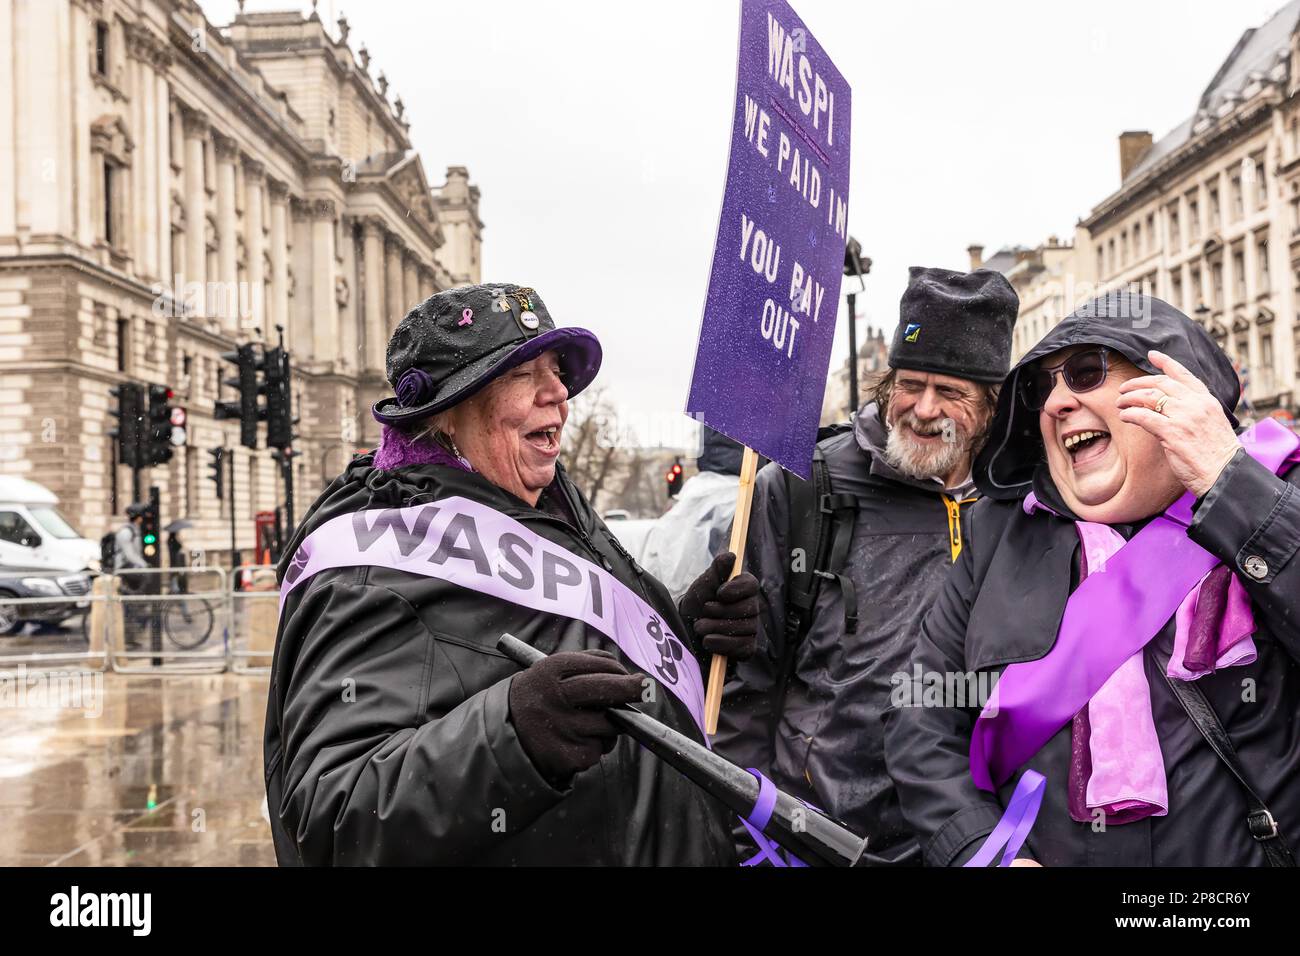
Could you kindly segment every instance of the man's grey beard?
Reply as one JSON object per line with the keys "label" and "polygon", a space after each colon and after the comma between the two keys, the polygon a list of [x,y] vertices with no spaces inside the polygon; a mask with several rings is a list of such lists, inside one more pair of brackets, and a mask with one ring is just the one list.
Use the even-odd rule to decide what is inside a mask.
{"label": "man's grey beard", "polygon": [[[963,465],[969,469],[973,442],[971,436],[949,419],[923,423],[911,411],[903,413],[888,429],[885,458],[891,466],[906,476],[916,479],[936,478],[946,484],[949,475]],[[904,433],[903,424],[925,433],[933,429],[941,433],[947,431],[953,439],[943,441],[932,447],[919,445]]]}

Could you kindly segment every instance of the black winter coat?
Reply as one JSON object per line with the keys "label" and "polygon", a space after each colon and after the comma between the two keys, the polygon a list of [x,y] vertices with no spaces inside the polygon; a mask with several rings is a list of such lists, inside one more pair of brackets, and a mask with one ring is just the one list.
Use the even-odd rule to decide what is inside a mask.
{"label": "black winter coat", "polygon": [[[509,716],[508,689],[518,668],[494,648],[503,631],[547,653],[601,648],[613,652],[629,671],[636,667],[611,641],[579,621],[541,613],[434,578],[381,567],[325,569],[289,593],[281,615],[265,725],[264,755],[269,810],[280,865],[363,864],[733,865],[726,810],[626,736],[595,766],[577,775],[568,790],[556,790],[542,778],[523,749]],[[561,471],[536,509],[476,475],[437,464],[378,470],[368,455],[358,459],[317,499],[278,569],[281,579],[304,536],[332,517],[372,508],[398,508],[458,495],[483,503],[608,570],[661,613],[676,635],[691,640],[663,586],[637,567]],[[686,708],[667,690],[640,707],[695,740],[703,740]],[[355,689],[353,702],[344,699],[349,680]]]}

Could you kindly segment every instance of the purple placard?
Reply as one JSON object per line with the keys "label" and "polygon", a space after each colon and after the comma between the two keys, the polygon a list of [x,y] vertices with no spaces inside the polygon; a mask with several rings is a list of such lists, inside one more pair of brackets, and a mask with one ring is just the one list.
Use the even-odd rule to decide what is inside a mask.
{"label": "purple placard", "polygon": [[847,232],[851,99],[850,87],[800,19],[784,0],[742,0],[738,68],[729,166],[687,413],[807,479],[810,475],[812,452],[821,412],[837,314]]}

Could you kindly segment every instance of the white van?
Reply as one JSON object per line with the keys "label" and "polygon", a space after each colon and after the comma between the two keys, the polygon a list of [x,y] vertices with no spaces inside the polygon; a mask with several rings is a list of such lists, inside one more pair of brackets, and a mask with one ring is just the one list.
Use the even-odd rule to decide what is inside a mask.
{"label": "white van", "polygon": [[81,536],[57,510],[58,498],[42,485],[20,477],[0,476],[0,569],[43,570],[66,572],[74,572],[98,568],[99,544]]}

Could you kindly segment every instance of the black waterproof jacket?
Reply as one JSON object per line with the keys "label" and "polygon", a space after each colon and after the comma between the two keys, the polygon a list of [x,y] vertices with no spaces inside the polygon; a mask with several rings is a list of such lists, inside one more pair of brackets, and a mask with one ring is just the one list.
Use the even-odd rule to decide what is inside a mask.
{"label": "black waterproof jacket", "polygon": [[[1009,663],[1040,659],[1052,648],[1069,596],[1079,582],[1079,535],[1046,470],[1036,420],[1014,397],[1017,369],[1069,344],[1106,343],[1149,372],[1146,351],[1155,347],[1175,357],[1206,383],[1228,410],[1240,391],[1228,360],[1196,325],[1161,301],[1148,300],[1154,308],[1142,314],[1132,302],[1106,315],[1087,314],[1068,317],[1022,360],[1004,388],[988,445],[976,461],[975,478],[986,495],[974,508],[966,545],[934,607],[921,626],[911,663],[925,674],[999,673]],[[1279,478],[1240,451],[1196,507],[1189,537],[1235,572],[1251,596],[1258,661],[1227,668],[1195,681],[1221,720],[1256,790],[1274,814],[1293,849],[1300,843],[1300,562],[1300,468]],[[1267,857],[1247,829],[1245,792],[1197,731],[1164,677],[1174,638],[1173,618],[1143,651],[1153,713],[1168,779],[1169,815],[1098,829],[1070,818],[1067,800],[1072,728],[1067,724],[1025,765],[1046,776],[1046,797],[1023,854],[1045,865],[1264,865]],[[969,742],[978,706],[907,706],[886,713],[886,756],[907,820],[919,833],[928,865],[956,865],[969,859],[1000,817],[1023,768],[996,795],[976,788],[969,773]],[[1060,517],[1041,511],[1026,515],[1022,500],[1030,489]],[[1244,570],[1249,558],[1263,559],[1265,574],[1256,578]],[[1128,539],[1139,526],[1115,526]]]}
{"label": "black waterproof jacket", "polygon": [[[538,612],[437,579],[385,568],[359,567],[324,570],[290,592],[281,615],[265,725],[264,755],[269,811],[280,865],[370,864],[513,865],[733,865],[735,858],[724,808],[626,736],[597,765],[575,776],[568,790],[556,790],[534,769],[509,718],[508,685],[519,668],[494,649],[503,631],[547,653],[601,648],[613,652],[630,671],[636,668],[609,639],[580,622]],[[493,508],[581,556],[603,566],[660,612],[675,634],[688,641],[687,631],[662,586],[638,569],[561,471],[535,509],[476,474],[432,464],[380,471],[366,455],[358,459],[322,494],[302,523],[278,570],[281,579],[304,536],[330,518],[366,509],[404,507],[458,494]],[[654,702],[638,705],[680,732],[702,739],[686,708],[661,686]]]}
{"label": "black waterproof jacket", "polygon": [[759,649],[753,659],[733,665],[726,686],[714,749],[740,766],[760,768],[782,789],[826,811],[868,840],[865,863],[919,864],[918,844],[901,813],[896,792],[886,772],[880,717],[905,669],[917,637],[917,623],[934,602],[964,536],[963,523],[975,499],[972,484],[946,491],[937,480],[913,480],[893,470],[881,454],[887,437],[874,403],[867,404],[857,416],[854,429],[821,442],[833,493],[853,496],[859,506],[844,572],[855,583],[858,623],[854,634],[847,634],[841,589],[826,583],[821,587],[806,638],[791,647],[786,637],[787,580],[799,542],[790,540],[787,488],[778,464],[763,468],[757,479],[747,540],[745,568],[761,582]]}

